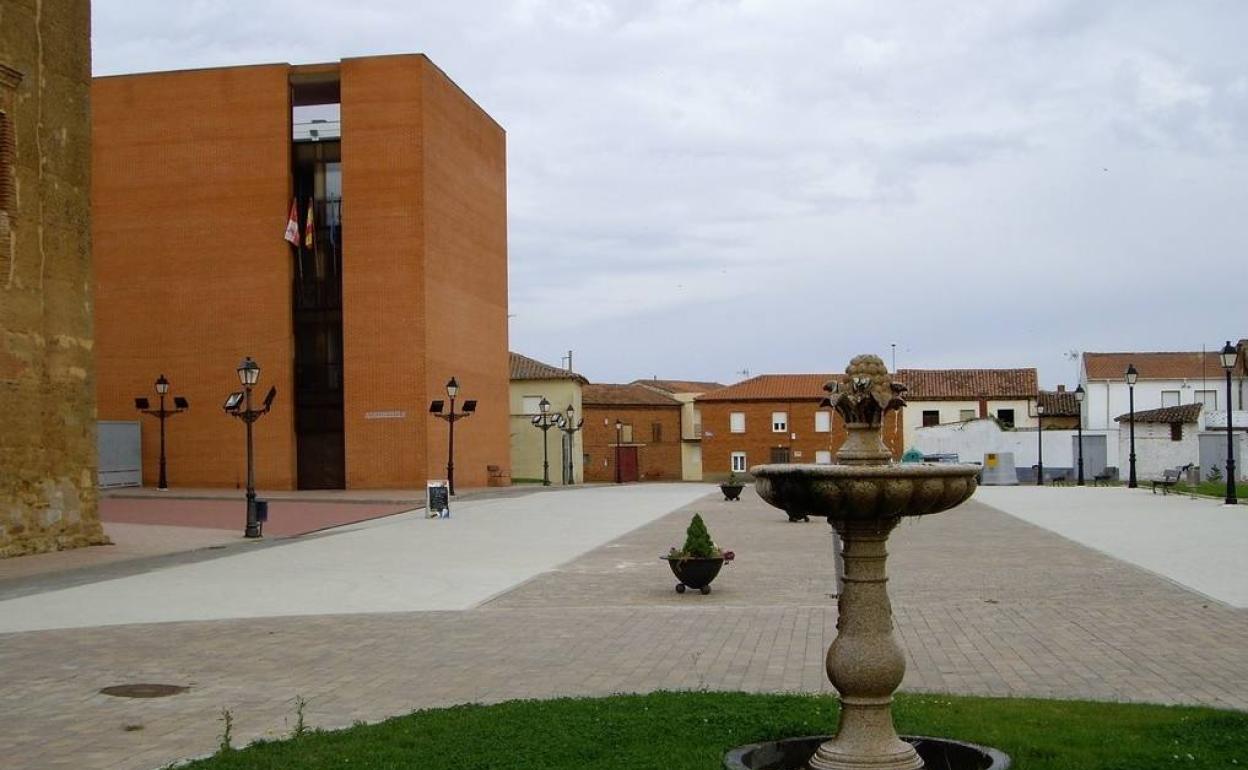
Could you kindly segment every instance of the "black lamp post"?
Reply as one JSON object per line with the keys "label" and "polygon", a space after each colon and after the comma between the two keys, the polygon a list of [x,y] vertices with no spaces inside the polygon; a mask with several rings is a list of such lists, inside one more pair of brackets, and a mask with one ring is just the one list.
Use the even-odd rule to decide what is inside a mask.
{"label": "black lamp post", "polygon": [[622,474],[620,462],[623,422],[617,418],[614,425],[616,433],[615,460],[615,482],[618,484],[622,483]]}
{"label": "black lamp post", "polygon": [[445,420],[448,424],[448,457],[447,470],[448,490],[450,495],[455,495],[454,474],[454,426],[457,421],[468,417],[475,413],[477,405],[477,400],[468,400],[464,402],[462,411],[456,412],[455,403],[459,390],[459,386],[456,379],[453,375],[446,385],[446,392],[449,398],[449,413],[442,414],[444,403],[441,399],[431,401],[430,411],[435,417]]}
{"label": "black lamp post", "polygon": [[578,422],[575,417],[575,411],[573,405],[569,404],[559,425],[560,430],[567,436],[569,465],[566,469],[566,484],[575,484],[575,455],[574,436],[583,426],[583,417]]}
{"label": "black lamp post", "polygon": [[1137,488],[1135,441],[1134,422],[1134,405],[1133,394],[1134,386],[1138,378],[1138,373],[1133,364],[1129,364],[1125,374],[1125,379],[1129,389],[1129,465],[1128,488]]}
{"label": "black lamp post", "polygon": [[135,399],[135,406],[141,413],[153,416],[159,420],[160,432],[160,444],[158,490],[168,490],[167,476],[165,420],[170,416],[185,411],[190,407],[186,399],[180,396],[174,396],[174,409],[166,409],[165,399],[170,387],[170,383],[162,373],[155,382],[155,389],[159,397],[159,409],[151,409],[149,399],[140,397]]}
{"label": "black lamp post", "polygon": [[236,371],[244,391],[233,393],[228,397],[224,407],[227,413],[243,421],[246,427],[246,456],[247,466],[246,499],[247,503],[245,537],[250,538],[261,538],[261,528],[257,512],[255,486],[252,424],[270,410],[277,391],[275,387],[270,388],[260,409],[252,409],[252,391],[259,379],[261,368],[249,355],[241,362]]}
{"label": "black lamp post", "polygon": [[1044,481],[1043,452],[1043,417],[1045,409],[1043,405],[1037,404],[1038,434],[1038,446],[1037,485],[1043,485]]}
{"label": "black lamp post", "polygon": [[1237,505],[1233,433],[1232,388],[1232,371],[1236,364],[1237,358],[1237,350],[1228,340],[1220,355],[1221,362],[1226,374],[1227,403],[1226,407],[1227,423],[1226,429],[1227,433],[1226,492],[1225,503],[1229,505]]}
{"label": "black lamp post", "polygon": [[1080,383],[1076,388],[1074,393],[1079,409],[1078,421],[1077,425],[1078,431],[1078,440],[1077,438],[1078,449],[1077,486],[1085,486],[1084,469],[1084,464],[1082,438],[1082,406],[1085,396],[1085,391]]}
{"label": "black lamp post", "polygon": [[532,424],[543,432],[543,486],[550,486],[548,454],[548,431],[553,427],[561,426],[564,419],[562,414],[550,412],[550,403],[544,396],[539,403],[539,414],[532,418]]}

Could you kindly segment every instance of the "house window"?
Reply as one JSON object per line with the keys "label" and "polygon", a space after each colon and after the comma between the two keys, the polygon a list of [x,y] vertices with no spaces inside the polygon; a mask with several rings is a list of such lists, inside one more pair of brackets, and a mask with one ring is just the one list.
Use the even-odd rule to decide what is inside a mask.
{"label": "house window", "polygon": [[815,425],[814,430],[818,433],[824,433],[831,431],[832,413],[825,410],[815,412]]}
{"label": "house window", "polygon": [[1203,411],[1207,412],[1218,409],[1217,390],[1196,390],[1194,401],[1204,405]]}
{"label": "house window", "polygon": [[960,421],[966,422],[975,419],[977,414],[975,409],[962,409],[960,412]]}
{"label": "house window", "polygon": [[731,468],[733,472],[745,472],[747,469],[746,453],[742,452],[731,452]]}
{"label": "house window", "polygon": [[1180,406],[1180,391],[1176,390],[1163,390],[1161,393],[1161,405],[1163,408],[1168,407]]}
{"label": "house window", "polygon": [[659,421],[652,423],[652,443],[661,443],[662,439],[662,425]]}
{"label": "house window", "polygon": [[772,412],[772,431],[782,433],[787,431],[787,412]]}
{"label": "house window", "polygon": [[539,395],[531,396],[527,395],[523,397],[523,413],[529,415],[535,415],[540,413],[540,402],[544,396]]}
{"label": "house window", "polygon": [[940,415],[939,410],[924,410],[922,413],[922,427],[929,427],[939,425],[940,421]]}
{"label": "house window", "polygon": [[830,450],[817,450],[815,453],[815,464],[832,464],[832,456]]}
{"label": "house window", "polygon": [[782,464],[791,462],[791,450],[787,447],[772,447],[770,450],[770,462]]}
{"label": "house window", "polygon": [[1015,410],[1002,408],[997,410],[997,420],[1001,423],[1002,427],[1009,428],[1015,427]]}
{"label": "house window", "polygon": [[622,424],[620,432],[620,437],[621,443],[628,444],[633,443],[633,426],[630,424]]}
{"label": "house window", "polygon": [[1183,437],[1183,427],[1181,423],[1170,423],[1170,437],[1172,441],[1182,441]]}
{"label": "house window", "polygon": [[730,432],[735,433],[745,433],[745,414],[742,412],[732,412],[730,415]]}

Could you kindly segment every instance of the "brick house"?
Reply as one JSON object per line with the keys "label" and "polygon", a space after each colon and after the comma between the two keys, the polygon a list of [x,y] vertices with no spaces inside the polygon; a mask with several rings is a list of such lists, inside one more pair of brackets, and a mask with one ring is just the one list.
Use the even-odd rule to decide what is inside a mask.
{"label": "brick house", "polygon": [[1039,389],[1037,373],[1034,368],[1013,369],[899,369],[894,378],[907,387],[904,397],[908,404],[902,411],[906,447],[914,445],[916,428],[966,421],[992,416],[1006,428],[1035,427],[1037,393]]}
{"label": "brick house", "polygon": [[[745,473],[751,466],[775,462],[814,463],[831,463],[846,434],[843,422],[831,409],[819,406],[828,395],[823,388],[824,384],[843,375],[821,374],[778,374],[757,376],[729,386],[702,394],[696,400],[702,416],[702,457],[705,480],[722,480],[732,472]],[[884,426],[885,441],[898,459],[902,451],[900,421],[894,412],[889,414]]]}
{"label": "brick house", "polygon": [[[681,402],[671,396],[637,384],[585,384],[581,392],[585,419],[582,434],[584,446],[584,474],[586,482],[645,481],[680,481],[682,477],[682,459]],[[617,457],[619,474],[617,479]]]}
{"label": "brick house", "polygon": [[696,402],[697,397],[708,391],[717,390],[724,387],[722,383],[703,381],[671,380],[661,380],[657,378],[636,380],[632,384],[640,385],[672,397],[681,402],[682,478],[687,481],[701,481],[703,473],[701,443],[702,423],[701,414]]}

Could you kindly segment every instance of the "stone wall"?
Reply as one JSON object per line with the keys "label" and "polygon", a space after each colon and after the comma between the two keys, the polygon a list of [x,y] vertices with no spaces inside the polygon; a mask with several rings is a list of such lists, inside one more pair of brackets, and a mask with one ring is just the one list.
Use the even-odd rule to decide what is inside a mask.
{"label": "stone wall", "polygon": [[0,0],[0,191],[0,381],[0,558],[106,542],[97,513],[94,380],[90,258],[89,169],[90,6],[87,0],[46,3]]}

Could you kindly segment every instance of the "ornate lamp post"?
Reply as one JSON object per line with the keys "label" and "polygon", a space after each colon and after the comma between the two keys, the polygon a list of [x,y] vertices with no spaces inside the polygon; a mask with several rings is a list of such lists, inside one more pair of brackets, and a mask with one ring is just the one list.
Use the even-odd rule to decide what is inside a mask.
{"label": "ornate lamp post", "polygon": [[1043,485],[1044,481],[1043,452],[1043,417],[1045,410],[1043,405],[1037,404],[1037,410],[1038,432],[1038,446],[1037,485]]}
{"label": "ornate lamp post", "polygon": [[550,486],[548,454],[548,431],[553,427],[561,427],[564,420],[564,415],[550,411],[550,403],[544,396],[539,403],[539,414],[532,418],[532,424],[543,432],[543,486]]}
{"label": "ornate lamp post", "polygon": [[166,409],[165,399],[170,387],[170,383],[162,373],[155,382],[155,389],[159,397],[159,408],[154,410],[150,408],[149,399],[140,397],[135,399],[136,408],[142,413],[156,417],[159,421],[160,431],[160,442],[158,490],[168,490],[167,476],[165,421],[169,416],[186,411],[189,407],[187,400],[180,396],[174,396],[174,409]]}
{"label": "ornate lamp post", "polygon": [[224,406],[226,412],[243,421],[246,427],[246,456],[247,466],[246,499],[247,503],[245,537],[250,538],[261,538],[261,528],[257,513],[254,472],[253,433],[252,424],[262,416],[270,411],[272,403],[276,395],[276,387],[271,387],[260,409],[252,409],[252,391],[259,379],[261,368],[249,355],[240,364],[236,371],[244,391],[232,393],[228,398]]}
{"label": "ornate lamp post", "polygon": [[454,474],[454,425],[458,421],[474,414],[477,406],[477,400],[468,400],[464,402],[462,411],[456,412],[455,403],[459,390],[459,386],[456,379],[453,375],[446,385],[446,392],[449,398],[449,413],[442,414],[444,403],[441,399],[432,401],[430,407],[430,413],[448,423],[448,459],[447,468],[448,490],[450,495],[455,495]]}
{"label": "ornate lamp post", "polygon": [[1078,440],[1077,438],[1078,450],[1077,486],[1085,486],[1082,435],[1082,406],[1085,396],[1085,391],[1080,383],[1075,389],[1074,394],[1079,407],[1079,413],[1077,426],[1078,430]]}
{"label": "ornate lamp post", "polygon": [[569,404],[559,425],[560,430],[566,435],[569,449],[569,463],[566,469],[566,484],[575,484],[575,475],[574,471],[575,463],[575,452],[574,439],[575,433],[582,429],[584,421],[582,417],[578,422],[575,417],[575,411],[573,405]]}
{"label": "ornate lamp post", "polygon": [[1236,364],[1237,358],[1237,350],[1228,339],[1220,355],[1221,362],[1226,374],[1227,404],[1226,408],[1227,420],[1226,432],[1227,430],[1226,492],[1225,503],[1229,505],[1237,505],[1233,431],[1232,392],[1232,371]]}
{"label": "ornate lamp post", "polygon": [[622,435],[622,430],[623,424],[621,420],[617,418],[614,424],[616,434],[615,457],[615,483],[619,484],[622,483],[622,475],[620,463]]}
{"label": "ornate lamp post", "polygon": [[1134,422],[1134,405],[1133,394],[1134,386],[1138,378],[1138,372],[1133,364],[1129,364],[1124,376],[1129,389],[1129,467],[1128,488],[1137,488],[1135,441]]}

